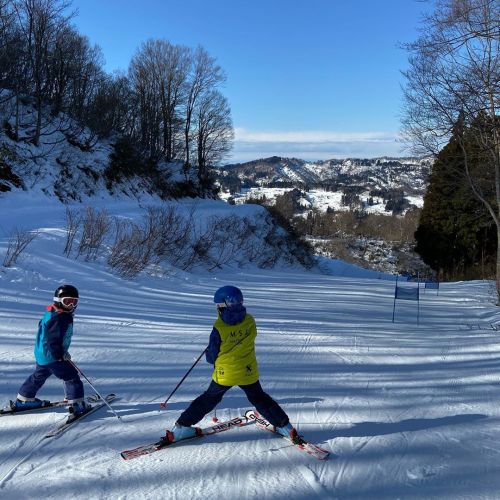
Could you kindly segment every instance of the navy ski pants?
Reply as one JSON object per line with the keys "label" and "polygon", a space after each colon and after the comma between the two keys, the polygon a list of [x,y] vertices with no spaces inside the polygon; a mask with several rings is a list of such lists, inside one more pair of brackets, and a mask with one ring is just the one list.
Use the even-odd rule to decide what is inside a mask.
{"label": "navy ski pants", "polygon": [[84,397],[84,393],[83,384],[75,368],[68,361],[58,361],[45,365],[36,364],[36,368],[32,375],[27,378],[19,390],[19,394],[27,398],[34,398],[39,390],[50,376],[54,375],[65,382],[66,398],[70,401],[81,399]]}
{"label": "navy ski pants", "polygon": [[[181,426],[191,426],[199,422],[204,416],[215,408],[220,403],[225,393],[233,386],[224,386],[212,381],[207,390],[195,399],[186,410],[182,413],[177,422]],[[273,425],[277,427],[281,427],[289,424],[289,418],[283,410],[268,394],[263,391],[259,381],[252,384],[239,386],[245,393],[249,401],[257,410],[266,419]]]}

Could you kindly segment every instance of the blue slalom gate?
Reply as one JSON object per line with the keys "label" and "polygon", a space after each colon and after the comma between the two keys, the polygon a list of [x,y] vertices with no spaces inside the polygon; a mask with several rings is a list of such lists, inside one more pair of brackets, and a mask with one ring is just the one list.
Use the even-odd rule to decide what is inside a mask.
{"label": "blue slalom gate", "polygon": [[416,287],[405,286],[401,286],[398,282],[399,275],[397,277],[395,286],[394,299],[392,320],[393,324],[395,320],[396,300],[402,300],[417,301],[417,325],[419,325],[419,313],[420,309],[419,305],[420,297],[420,284],[418,279]]}

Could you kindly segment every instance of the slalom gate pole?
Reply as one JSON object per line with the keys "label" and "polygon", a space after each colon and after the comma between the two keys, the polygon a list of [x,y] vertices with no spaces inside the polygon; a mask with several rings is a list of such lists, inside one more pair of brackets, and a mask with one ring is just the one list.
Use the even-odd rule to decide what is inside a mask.
{"label": "slalom gate pole", "polygon": [[106,400],[97,390],[87,377],[80,369],[72,360],[68,360],[69,363],[76,369],[80,376],[84,378],[99,397],[108,407],[118,419],[122,422],[121,418],[110,405]]}
{"label": "slalom gate pole", "polygon": [[208,348],[207,346],[199,356],[180,381],[163,403],[160,403],[160,408],[165,409],[167,404],[167,403],[173,395],[181,385],[200,360],[207,350]]}

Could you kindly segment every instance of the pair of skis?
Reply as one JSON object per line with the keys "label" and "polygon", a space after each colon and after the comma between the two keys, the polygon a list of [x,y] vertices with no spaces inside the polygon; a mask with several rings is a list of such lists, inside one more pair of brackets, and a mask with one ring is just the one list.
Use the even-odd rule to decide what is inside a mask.
{"label": "pair of skis", "polygon": [[[116,398],[116,394],[108,394],[105,398],[105,402],[98,395],[87,397],[86,400],[92,406],[89,410],[81,414],[76,415],[70,414],[66,420],[45,434],[44,438],[48,438],[58,436],[63,433],[80,420],[95,412]],[[70,404],[65,400],[52,402],[46,401],[42,406],[35,408],[21,409],[23,410],[15,409],[10,404],[10,407],[0,410],[0,416],[26,414],[37,411],[68,406]]]}
{"label": "pair of skis", "polygon": [[[258,427],[275,433],[274,427],[263,417],[257,411],[249,410],[243,415],[199,430],[198,434],[191,438],[187,438],[183,440],[172,442],[166,437],[161,439],[157,442],[141,446],[130,450],[126,450],[120,453],[123,459],[128,460],[144,455],[150,454],[170,446],[176,445],[192,438],[207,436],[254,423]],[[45,434],[44,438],[56,437],[60,435],[82,419],[97,411],[108,403],[112,402],[116,398],[116,394],[109,394],[105,397],[105,401],[97,396],[92,396],[85,399],[93,406],[86,412],[77,416],[71,415],[63,422]],[[326,460],[330,453],[319,446],[315,444],[311,443],[300,437],[295,441],[276,432],[280,436],[286,439],[296,448],[320,460]],[[68,405],[68,401],[58,401],[54,402],[47,402],[41,407],[22,410],[4,409],[0,411],[0,415],[11,415],[24,414],[32,412],[51,408],[64,407]]]}
{"label": "pair of skis", "polygon": [[92,404],[91,408],[87,411],[81,414],[76,415],[70,414],[66,421],[61,424],[57,426],[47,433],[44,437],[47,438],[58,436],[65,432],[67,430],[82,419],[104,407],[115,399],[116,399],[116,395],[111,393],[105,396],[104,400],[97,396],[93,398],[87,398],[87,401]]}
{"label": "pair of skis", "polygon": [[[128,460],[159,451],[167,447],[175,445],[194,438],[206,436],[226,431],[236,427],[240,427],[254,423],[259,428],[274,432],[274,427],[268,421],[255,411],[249,410],[243,416],[239,416],[227,421],[222,422],[199,430],[195,436],[178,441],[172,442],[166,437],[161,439],[157,442],[141,446],[121,452],[122,459]],[[297,442],[293,442],[291,438],[284,437],[281,434],[275,433],[287,440],[298,449],[318,459],[323,460],[327,459],[330,453],[317,445],[309,442],[300,437]]]}

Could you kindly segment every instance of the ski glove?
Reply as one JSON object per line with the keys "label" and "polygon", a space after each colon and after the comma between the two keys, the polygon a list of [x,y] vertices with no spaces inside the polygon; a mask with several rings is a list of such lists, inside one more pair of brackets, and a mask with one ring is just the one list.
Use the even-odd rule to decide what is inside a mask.
{"label": "ski glove", "polygon": [[63,355],[63,359],[61,360],[66,361],[67,361],[71,360],[71,356],[69,352],[65,352]]}

